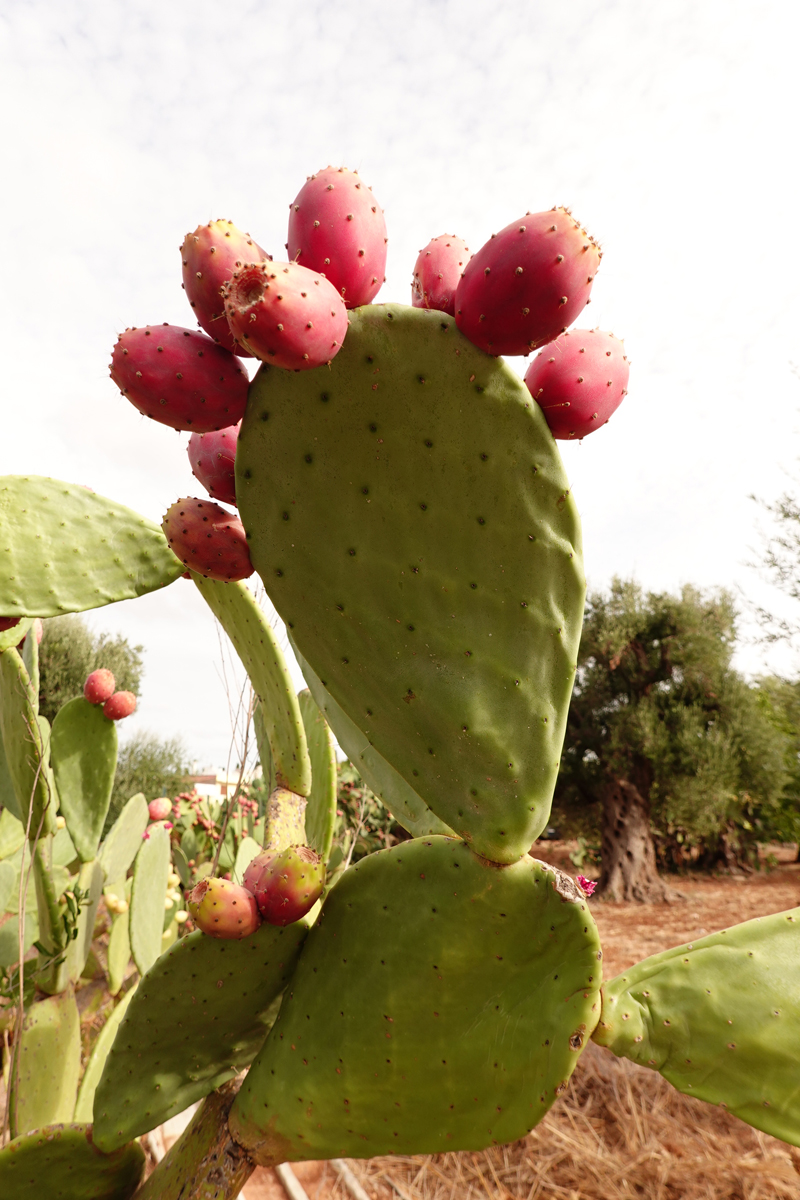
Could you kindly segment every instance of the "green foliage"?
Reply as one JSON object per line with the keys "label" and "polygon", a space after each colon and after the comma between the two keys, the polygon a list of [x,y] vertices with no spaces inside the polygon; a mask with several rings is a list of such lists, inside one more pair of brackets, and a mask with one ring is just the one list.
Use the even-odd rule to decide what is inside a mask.
{"label": "green foliage", "polygon": [[596,830],[598,814],[591,811],[609,779],[629,780],[649,802],[661,866],[683,866],[692,861],[710,865],[721,857],[751,855],[755,841],[771,834],[786,780],[786,737],[766,711],[759,692],[732,668],[736,614],[731,596],[724,591],[704,593],[688,585],[677,595],[644,592],[634,581],[614,580],[608,593],[595,592],[588,598],[577,673],[556,797],[558,818],[566,828],[579,828],[587,835]]}
{"label": "green foliage", "polygon": [[785,784],[781,795],[770,814],[772,829],[776,838],[785,841],[800,841],[800,680],[792,681],[778,677],[763,677],[758,681],[759,687],[758,698],[763,710],[784,739]]}
{"label": "green foliage", "polygon": [[163,795],[174,796],[184,787],[188,768],[186,751],[180,740],[175,738],[163,739],[149,731],[135,731],[119,748],[117,769],[111,801],[105,827],[106,833],[117,818],[130,797],[140,792],[149,800]]}
{"label": "green foliage", "polygon": [[[338,763],[337,821],[334,842],[340,851],[339,862],[348,857],[352,848],[351,862],[355,862],[377,850],[389,848],[399,842],[408,838],[408,834],[374,793],[369,789],[352,763],[346,760]],[[335,865],[335,860],[332,856],[331,863]]]}
{"label": "green foliage", "polygon": [[123,636],[92,632],[84,619],[75,614],[49,619],[43,623],[43,636],[39,651],[39,670],[40,674],[39,699],[40,712],[52,723],[61,705],[82,693],[85,679],[94,670],[104,666],[115,675],[117,690],[126,690],[138,695],[143,668],[142,646],[131,646]]}

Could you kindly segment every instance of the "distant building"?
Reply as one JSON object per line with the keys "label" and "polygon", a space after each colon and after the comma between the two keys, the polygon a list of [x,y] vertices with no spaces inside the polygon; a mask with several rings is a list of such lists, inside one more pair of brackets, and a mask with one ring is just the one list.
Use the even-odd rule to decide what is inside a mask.
{"label": "distant building", "polygon": [[[201,797],[220,802],[226,799],[233,794],[239,780],[239,767],[227,773],[223,770],[211,767],[202,768],[195,762],[192,766],[192,773],[185,777],[188,791],[194,789]],[[243,783],[249,783],[260,773],[260,769],[245,771],[243,778]]]}

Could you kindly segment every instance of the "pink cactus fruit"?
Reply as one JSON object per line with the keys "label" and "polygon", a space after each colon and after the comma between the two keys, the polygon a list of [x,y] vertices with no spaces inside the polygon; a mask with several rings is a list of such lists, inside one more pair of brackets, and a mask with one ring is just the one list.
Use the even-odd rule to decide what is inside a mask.
{"label": "pink cactus fruit", "polygon": [[123,393],[142,414],[177,430],[204,432],[226,428],[242,419],[246,404],[249,379],[240,361],[205,334],[166,324],[158,326],[129,329],[119,336],[112,354],[111,377]]}
{"label": "pink cactus fruit", "polygon": [[412,285],[412,306],[420,308],[435,309],[455,316],[455,293],[462,273],[471,256],[468,248],[463,240],[454,235],[443,234],[432,239],[420,252],[415,264]]}
{"label": "pink cactus fruit", "polygon": [[163,821],[171,815],[172,811],[172,804],[168,797],[159,797],[150,801],[148,805],[149,816],[151,821]]}
{"label": "pink cactus fruit", "polygon": [[578,884],[587,897],[591,896],[598,886],[596,881],[592,881],[579,874],[576,878]]}
{"label": "pink cactus fruit", "polygon": [[233,335],[257,357],[272,365],[293,370],[310,369],[330,362],[340,349],[347,329],[348,319],[344,303],[334,287],[324,276],[295,263],[269,263],[247,264],[235,274],[225,290],[225,309]]}
{"label": "pink cactus fruit", "polygon": [[103,704],[110,699],[114,693],[116,684],[113,673],[104,667],[91,672],[85,682],[83,692],[87,701],[92,704]]}
{"label": "pink cactus fruit", "polygon": [[221,290],[237,269],[246,263],[269,260],[270,256],[246,233],[227,220],[216,220],[200,226],[192,233],[187,234],[181,247],[183,286],[201,328],[223,347],[233,353],[247,356],[248,352],[238,345],[232,335],[225,316]]}
{"label": "pink cactus fruit", "polygon": [[193,433],[188,442],[188,455],[193,474],[213,498],[227,504],[236,506],[235,479],[235,458],[238,435],[241,422],[224,429],[205,433]]}
{"label": "pink cactus fruit", "polygon": [[256,886],[256,898],[260,912],[266,921],[272,925],[283,926],[293,923],[310,911],[322,892],[325,880],[325,864],[319,855],[312,849],[306,846],[292,846],[277,854],[261,873]]}
{"label": "pink cactus fruit", "polygon": [[469,260],[456,291],[456,323],[463,334],[475,345],[493,355],[526,355],[532,350],[551,341],[568,328],[588,302],[593,281],[601,259],[601,250],[566,208],[555,208],[545,213],[527,214],[495,235]]}
{"label": "pink cactus fruit", "polygon": [[242,883],[245,888],[254,896],[255,896],[258,883],[261,876],[274,858],[274,852],[270,851],[264,851],[253,858],[244,873]]}
{"label": "pink cactus fruit", "polygon": [[162,528],[173,551],[180,560],[194,571],[208,578],[224,581],[236,581],[249,577],[254,569],[251,560],[243,526],[240,519],[212,501],[193,498],[181,498],[169,508],[162,521]]}
{"label": "pink cactus fruit", "polygon": [[327,276],[349,309],[371,302],[384,282],[387,250],[386,227],[383,212],[372,193],[355,172],[330,166],[308,178],[290,207],[287,250],[290,259]]}
{"label": "pink cactus fruit", "polygon": [[541,407],[554,438],[567,440],[582,438],[604,425],[620,404],[627,392],[629,366],[622,341],[610,333],[593,330],[571,330],[543,348],[530,365],[525,376],[525,383]]}
{"label": "pink cactus fruit", "polygon": [[243,887],[228,880],[217,878],[209,878],[200,881],[187,896],[187,907],[197,927],[211,937],[233,940],[238,940],[249,936],[261,926],[261,917],[254,897]]}
{"label": "pink cactus fruit", "polygon": [[103,713],[109,720],[116,721],[126,718],[136,712],[137,702],[135,695],[129,691],[115,692],[105,703],[103,707]]}

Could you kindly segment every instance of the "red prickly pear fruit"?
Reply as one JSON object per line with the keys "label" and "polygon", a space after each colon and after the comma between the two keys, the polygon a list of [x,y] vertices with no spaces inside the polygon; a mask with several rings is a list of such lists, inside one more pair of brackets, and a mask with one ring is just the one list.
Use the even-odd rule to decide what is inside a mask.
{"label": "red prickly pear fruit", "polygon": [[582,438],[604,425],[622,401],[627,391],[629,365],[622,342],[612,334],[595,330],[572,330],[544,348],[531,363],[525,375],[525,383],[542,410],[554,438],[568,440]]}
{"label": "red prickly pear fruit", "polygon": [[217,878],[209,878],[200,881],[187,896],[187,907],[197,927],[211,937],[233,940],[238,940],[249,936],[261,926],[261,917],[254,897],[243,887],[228,880]]}
{"label": "red prickly pear fruit", "polygon": [[172,814],[172,804],[168,797],[160,797],[150,801],[148,805],[149,814],[151,821],[160,821],[165,820]]}
{"label": "red prickly pear fruit", "polygon": [[206,433],[193,433],[188,442],[188,455],[193,474],[213,498],[227,504],[236,506],[235,479],[235,458],[238,435],[241,422],[227,428]]}
{"label": "red prickly pear fruit", "polygon": [[420,252],[415,264],[412,285],[412,303],[414,307],[438,310],[455,316],[455,293],[462,273],[471,256],[468,248],[463,240],[454,235],[444,234],[434,238]]}
{"label": "red prickly pear fruit", "polygon": [[226,320],[221,293],[222,288],[231,278],[236,270],[246,263],[269,260],[270,256],[246,233],[227,220],[217,220],[198,226],[194,232],[187,234],[181,247],[183,285],[200,327],[225,349],[239,355],[250,356],[234,339]]}
{"label": "red prickly pear fruit", "polygon": [[325,277],[296,263],[269,263],[247,264],[235,274],[225,290],[225,310],[234,336],[258,358],[272,365],[293,370],[310,369],[330,362],[340,349],[347,330],[348,320],[345,305],[334,287]]}
{"label": "red prickly pear fruit", "polygon": [[262,874],[274,858],[274,853],[270,851],[264,851],[253,858],[244,873],[242,884],[251,894],[255,896],[258,882]]}
{"label": "red prickly pear fruit", "polygon": [[456,325],[471,342],[492,355],[526,355],[532,350],[551,341],[567,329],[588,302],[593,281],[601,259],[601,249],[565,208],[555,208],[545,213],[527,214],[495,235],[467,263],[456,293]]}
{"label": "red prickly pear fruit", "polygon": [[180,560],[194,571],[206,577],[222,581],[237,581],[249,577],[254,571],[241,519],[214,502],[192,498],[181,498],[169,508],[162,521],[162,528],[173,551]]}
{"label": "red prickly pear fruit", "polygon": [[103,705],[103,713],[110,720],[115,721],[123,719],[133,714],[137,706],[136,696],[128,691],[114,693]]}
{"label": "red prickly pear fruit", "polygon": [[92,704],[101,704],[109,700],[114,693],[116,684],[113,673],[109,669],[102,668],[94,671],[86,678],[83,691],[85,699]]}
{"label": "red prickly pear fruit", "polygon": [[123,393],[142,414],[177,430],[199,432],[208,432],[225,428],[241,420],[245,410],[249,381],[241,362],[205,334],[166,324],[159,326],[129,329],[119,336],[112,354],[111,377]]}
{"label": "red prickly pear fruit", "polygon": [[340,294],[348,308],[354,308],[371,302],[384,282],[387,250],[386,227],[383,212],[369,188],[361,181],[356,172],[330,166],[307,179],[291,206],[287,248],[290,259],[326,276]]}
{"label": "red prickly pear fruit", "polygon": [[20,623],[21,618],[17,617],[0,617],[0,632],[4,632],[12,628]]}
{"label": "red prickly pear fruit", "polygon": [[319,855],[312,849],[306,846],[292,846],[275,855],[260,875],[256,888],[256,898],[260,912],[268,923],[277,926],[285,926],[293,923],[308,913],[322,893],[325,880],[325,864]]}

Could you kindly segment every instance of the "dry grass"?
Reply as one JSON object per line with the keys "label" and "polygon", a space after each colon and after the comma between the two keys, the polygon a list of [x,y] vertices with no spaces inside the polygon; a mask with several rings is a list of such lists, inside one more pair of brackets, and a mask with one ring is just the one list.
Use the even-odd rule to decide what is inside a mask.
{"label": "dry grass", "polygon": [[[571,1200],[775,1200],[800,1196],[800,1152],[747,1126],[724,1111],[678,1093],[657,1074],[619,1059],[591,1044],[580,1060],[569,1089],[537,1129],[521,1142],[484,1152],[401,1158],[380,1158],[351,1165],[369,1193],[383,1200],[499,1200],[536,1200],[549,1197]],[[339,1187],[327,1195],[339,1195]]]}

